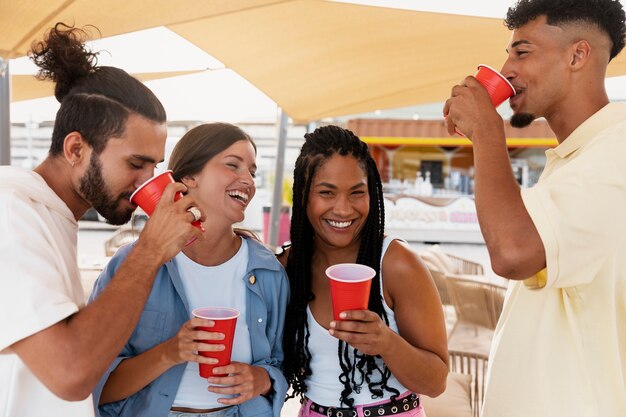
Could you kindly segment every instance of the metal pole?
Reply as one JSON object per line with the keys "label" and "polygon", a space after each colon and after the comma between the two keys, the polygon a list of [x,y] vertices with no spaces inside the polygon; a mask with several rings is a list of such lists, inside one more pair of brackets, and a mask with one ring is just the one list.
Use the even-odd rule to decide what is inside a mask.
{"label": "metal pole", "polygon": [[0,165],[11,165],[10,144],[10,132],[11,128],[10,117],[10,84],[9,63],[8,59],[4,59],[0,58]]}
{"label": "metal pole", "polygon": [[279,224],[282,205],[283,178],[284,168],[285,151],[287,139],[287,133],[288,115],[280,108],[278,118],[278,129],[277,133],[278,137],[277,152],[272,205],[270,209],[269,232],[268,244],[272,247],[276,247],[278,243]]}

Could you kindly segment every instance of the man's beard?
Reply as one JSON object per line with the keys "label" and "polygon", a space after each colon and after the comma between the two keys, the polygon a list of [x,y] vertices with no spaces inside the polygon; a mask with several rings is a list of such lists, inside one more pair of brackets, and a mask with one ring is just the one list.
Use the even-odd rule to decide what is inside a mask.
{"label": "man's beard", "polygon": [[115,225],[121,225],[127,223],[130,219],[134,210],[129,208],[127,209],[120,209],[119,204],[121,200],[128,199],[130,195],[121,194],[117,199],[113,198],[104,180],[102,173],[102,165],[97,155],[92,153],[88,169],[85,175],[80,179],[79,190],[81,196],[91,204],[96,211],[106,219],[108,223]]}
{"label": "man's beard", "polygon": [[529,113],[519,112],[521,113],[515,113],[511,116],[510,121],[511,126],[517,128],[523,128],[528,126],[537,118],[533,114]]}

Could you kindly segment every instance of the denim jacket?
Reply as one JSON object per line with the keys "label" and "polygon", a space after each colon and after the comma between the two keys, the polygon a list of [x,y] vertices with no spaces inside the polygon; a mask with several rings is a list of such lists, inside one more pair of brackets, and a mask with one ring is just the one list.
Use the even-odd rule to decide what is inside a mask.
{"label": "denim jacket", "polygon": [[[174,336],[190,317],[187,301],[179,272],[174,261],[170,260],[159,269],[150,294],[138,323],[129,340],[102,378],[94,392],[94,401],[100,416],[147,417],[167,416],[175,398],[187,362],[179,364],[169,369],[141,390],[124,400],[97,406],[104,385],[110,374],[124,359],[136,356]],[[282,339],[286,306],[288,302],[289,286],[286,273],[271,251],[253,239],[247,239],[249,251],[247,272],[244,278],[247,290],[246,303],[246,320],[250,334],[252,353],[252,365],[263,367],[269,374],[274,390],[269,396],[258,396],[232,408],[232,416],[279,417],[288,387],[281,369],[283,357]],[[130,252],[133,245],[128,245],[118,250],[95,283],[90,302],[102,292]]]}

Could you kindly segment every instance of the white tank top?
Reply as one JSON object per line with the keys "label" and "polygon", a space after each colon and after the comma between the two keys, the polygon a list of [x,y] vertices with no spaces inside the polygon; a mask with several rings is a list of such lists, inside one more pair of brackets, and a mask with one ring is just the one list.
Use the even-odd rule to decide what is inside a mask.
{"label": "white tank top", "polygon": [[[338,354],[338,339],[330,335],[327,330],[316,321],[308,307],[307,314],[309,333],[308,349],[311,354],[310,368],[313,374],[306,379],[307,391],[306,396],[317,404],[329,407],[346,407],[340,403],[341,392],[344,388],[343,384],[339,381],[340,369]],[[383,306],[389,321],[389,326],[393,331],[398,332],[394,313],[384,300],[383,291],[382,260],[391,242],[396,239],[386,236],[383,242],[381,260],[380,283],[381,297],[383,297]],[[383,398],[373,399],[365,381],[361,386],[360,393],[352,392],[349,397],[353,399],[355,405],[367,404],[389,399],[393,394],[383,389]],[[389,379],[387,385],[396,389],[401,393],[408,391],[392,374]],[[380,364],[382,364],[382,360],[377,358]],[[358,370],[356,376],[358,377]]]}
{"label": "white tank top", "polygon": [[[188,315],[191,319],[191,312],[194,308],[209,306],[221,306],[234,308],[241,311],[236,326],[231,360],[246,363],[251,363],[252,355],[249,331],[246,320],[246,285],[243,278],[247,274],[248,256],[248,247],[246,239],[242,239],[241,247],[233,257],[220,265],[214,266],[206,266],[195,263],[181,252],[175,257],[175,262],[180,274],[190,310]],[[207,391],[208,384],[207,380],[199,376],[199,366],[197,362],[188,362],[177,391],[173,406],[200,409],[209,409],[225,406],[217,402],[217,398],[232,397],[232,395],[217,394]]]}

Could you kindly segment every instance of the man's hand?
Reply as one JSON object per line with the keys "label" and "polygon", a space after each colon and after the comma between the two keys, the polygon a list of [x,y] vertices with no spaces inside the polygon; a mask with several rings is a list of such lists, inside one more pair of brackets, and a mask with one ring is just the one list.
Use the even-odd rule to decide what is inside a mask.
{"label": "man's hand", "polygon": [[497,127],[501,130],[503,125],[502,119],[496,111],[493,105],[486,89],[472,76],[467,76],[460,84],[453,87],[451,93],[451,97],[446,101],[443,111],[446,121],[448,133],[451,135],[455,135],[455,128],[469,139],[473,140],[477,133]]}
{"label": "man's hand", "polygon": [[[150,218],[146,224],[140,236],[137,247],[143,249],[159,262],[158,267],[168,261],[181,251],[192,238],[203,239],[203,233],[191,224],[195,219],[194,215],[187,210],[192,207],[198,207],[191,195],[186,195],[174,202],[174,193],[186,191],[186,187],[180,183],[167,184],[160,200]],[[203,214],[200,221],[205,219]]]}

